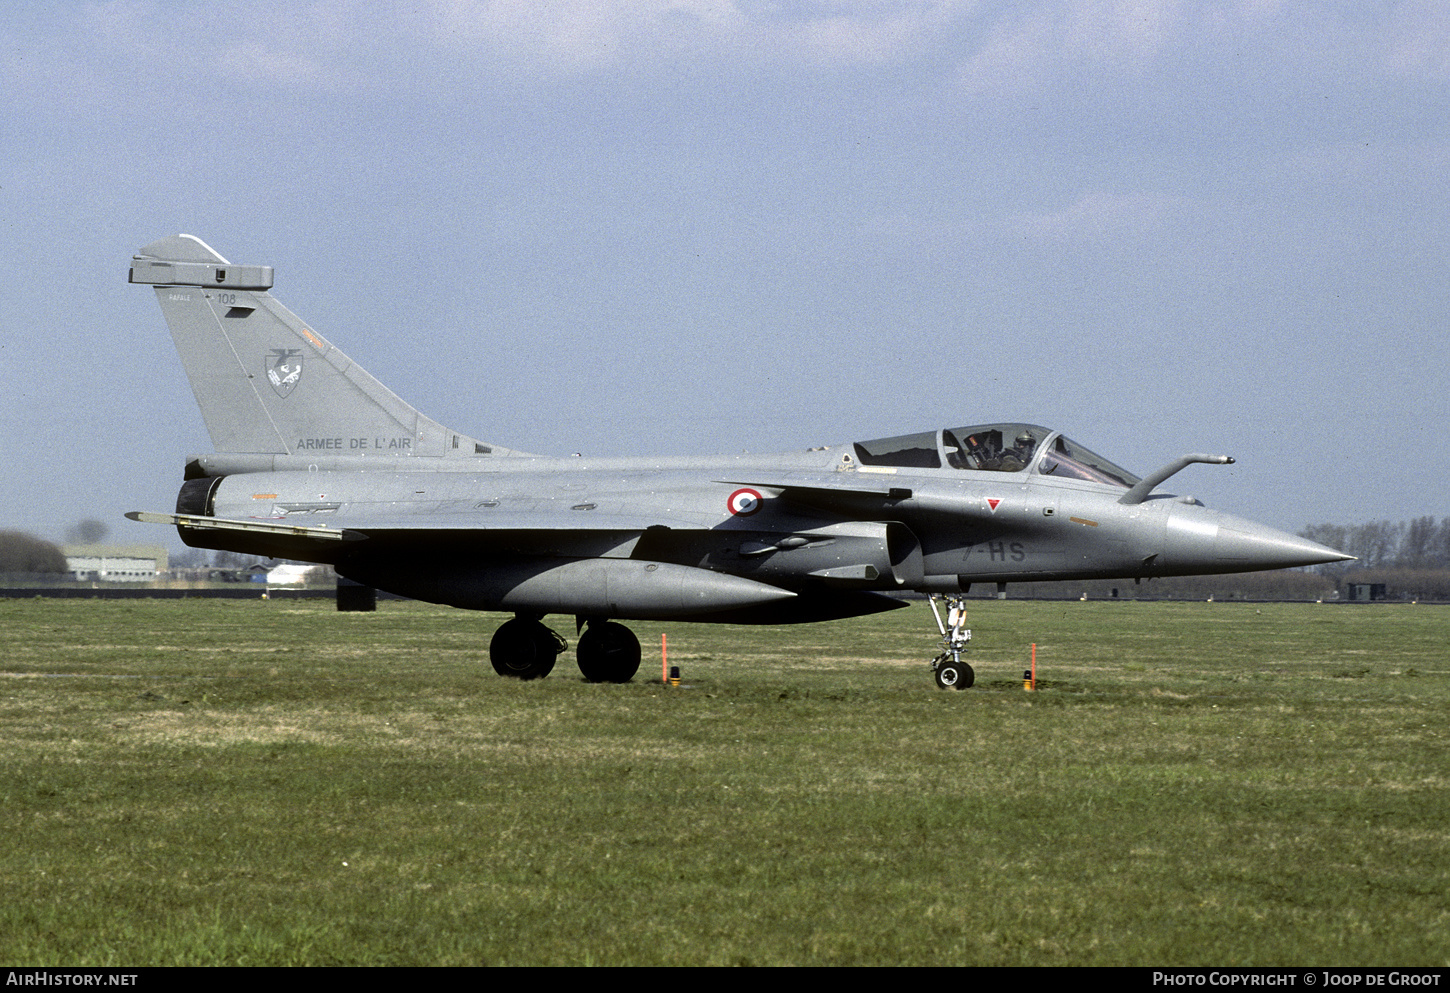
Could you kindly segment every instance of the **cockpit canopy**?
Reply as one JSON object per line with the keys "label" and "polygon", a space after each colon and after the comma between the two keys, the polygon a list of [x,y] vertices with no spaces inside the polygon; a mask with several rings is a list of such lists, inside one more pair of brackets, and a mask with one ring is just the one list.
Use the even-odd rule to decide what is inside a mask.
{"label": "cockpit canopy", "polygon": [[1137,476],[1051,430],[1037,425],[1005,423],[952,428],[857,443],[853,446],[860,465],[926,469],[948,468],[971,471],[1020,472],[1031,470],[1043,475],[1101,483],[1127,489],[1140,481]]}

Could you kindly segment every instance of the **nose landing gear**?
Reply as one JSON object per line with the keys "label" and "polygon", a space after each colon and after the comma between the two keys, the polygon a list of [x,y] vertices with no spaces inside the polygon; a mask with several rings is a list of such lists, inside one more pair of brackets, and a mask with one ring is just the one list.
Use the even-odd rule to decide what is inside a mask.
{"label": "nose landing gear", "polygon": [[932,668],[938,688],[962,690],[973,686],[975,675],[972,667],[960,658],[971,639],[971,631],[966,627],[965,596],[945,596],[947,611],[945,623],[938,607],[938,595],[931,595],[929,599],[942,639],[944,651],[933,660]]}

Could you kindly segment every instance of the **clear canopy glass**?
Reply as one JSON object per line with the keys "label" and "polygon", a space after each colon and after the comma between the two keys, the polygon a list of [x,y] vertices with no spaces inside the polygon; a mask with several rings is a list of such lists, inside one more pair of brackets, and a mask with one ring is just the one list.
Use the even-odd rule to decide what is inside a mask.
{"label": "clear canopy glass", "polygon": [[969,471],[1022,472],[1034,467],[1037,473],[1058,478],[1075,479],[1129,488],[1140,478],[1050,429],[1030,424],[1004,423],[951,428],[855,443],[856,458],[861,465],[935,469],[944,467]]}

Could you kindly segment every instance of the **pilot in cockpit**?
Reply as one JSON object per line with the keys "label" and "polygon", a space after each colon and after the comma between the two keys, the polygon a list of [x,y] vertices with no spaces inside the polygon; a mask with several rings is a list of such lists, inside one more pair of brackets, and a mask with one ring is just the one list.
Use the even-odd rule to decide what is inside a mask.
{"label": "pilot in cockpit", "polygon": [[1017,436],[1015,447],[1024,463],[1031,461],[1035,451],[1036,440],[1031,433],[1025,432]]}
{"label": "pilot in cockpit", "polygon": [[1016,437],[1014,446],[1003,451],[1000,458],[1000,468],[1005,471],[1019,471],[1029,464],[1034,454],[1036,441],[1030,433],[1024,432]]}

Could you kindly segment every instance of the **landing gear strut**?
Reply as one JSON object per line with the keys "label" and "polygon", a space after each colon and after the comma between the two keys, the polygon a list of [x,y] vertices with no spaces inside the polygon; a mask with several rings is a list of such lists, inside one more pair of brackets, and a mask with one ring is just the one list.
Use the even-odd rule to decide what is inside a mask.
{"label": "landing gear strut", "polygon": [[965,596],[946,596],[947,614],[945,624],[938,608],[936,595],[930,595],[930,602],[942,639],[945,650],[933,660],[932,667],[938,687],[944,689],[965,689],[973,686],[975,675],[972,666],[961,660],[961,656],[971,639],[971,631],[966,627]]}
{"label": "landing gear strut", "polygon": [[534,617],[520,615],[498,627],[490,644],[490,660],[497,674],[528,680],[542,678],[551,673],[558,655],[568,647],[565,640]]}
{"label": "landing gear strut", "polygon": [[587,682],[627,683],[637,672],[641,659],[641,645],[631,630],[616,622],[589,620],[587,628],[577,642],[576,654],[579,667]]}

